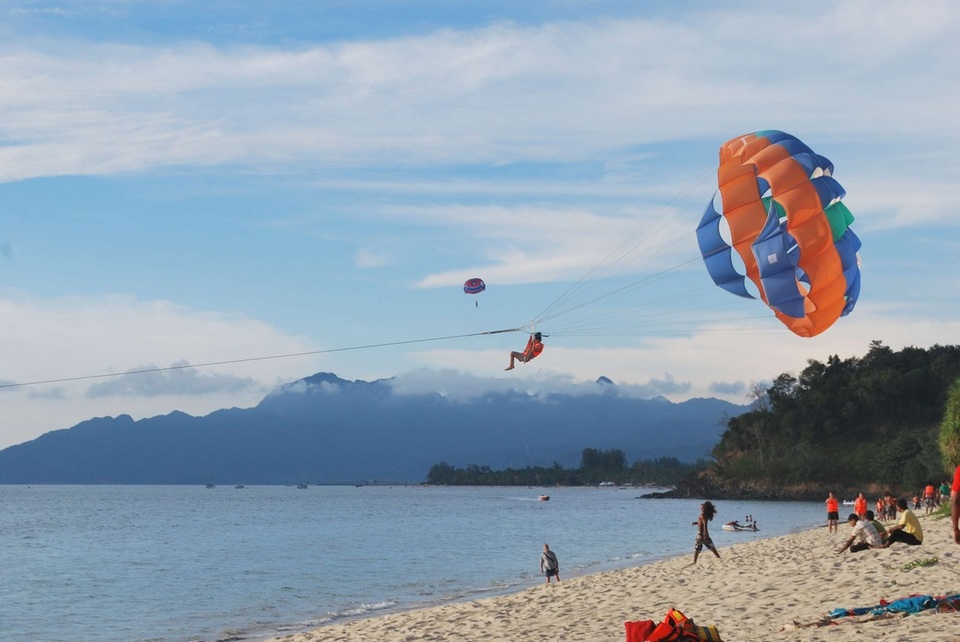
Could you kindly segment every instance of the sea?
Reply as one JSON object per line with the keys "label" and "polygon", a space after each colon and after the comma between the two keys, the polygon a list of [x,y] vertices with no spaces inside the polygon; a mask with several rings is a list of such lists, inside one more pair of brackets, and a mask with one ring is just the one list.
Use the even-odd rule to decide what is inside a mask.
{"label": "sea", "polygon": [[[168,486],[0,486],[0,640],[40,642],[166,642],[259,641],[347,619],[520,590],[544,582],[539,573],[539,555],[545,542],[558,554],[563,579],[645,563],[676,555],[692,555],[700,500],[644,499],[641,495],[656,489],[616,488],[440,487],[416,486]],[[826,520],[821,502],[773,502],[721,500],[710,532],[718,546],[812,529]],[[759,532],[725,532],[720,525],[751,515],[758,524]]]}

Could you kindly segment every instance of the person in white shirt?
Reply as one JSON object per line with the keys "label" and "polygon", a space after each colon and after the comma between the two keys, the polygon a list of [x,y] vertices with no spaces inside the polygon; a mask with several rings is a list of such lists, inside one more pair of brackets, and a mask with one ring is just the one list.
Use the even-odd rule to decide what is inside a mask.
{"label": "person in white shirt", "polygon": [[838,555],[848,549],[852,552],[857,552],[871,548],[882,548],[883,544],[880,536],[873,524],[866,520],[861,520],[857,514],[851,513],[848,517],[848,522],[852,528],[852,534],[841,548],[837,551]]}

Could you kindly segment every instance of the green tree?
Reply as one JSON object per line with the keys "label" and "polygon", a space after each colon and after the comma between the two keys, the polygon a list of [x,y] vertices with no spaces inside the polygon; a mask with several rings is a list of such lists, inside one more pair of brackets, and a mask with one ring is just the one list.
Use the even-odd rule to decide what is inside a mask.
{"label": "green tree", "polygon": [[949,390],[944,415],[940,425],[939,441],[944,467],[948,472],[960,464],[960,379],[956,379]]}

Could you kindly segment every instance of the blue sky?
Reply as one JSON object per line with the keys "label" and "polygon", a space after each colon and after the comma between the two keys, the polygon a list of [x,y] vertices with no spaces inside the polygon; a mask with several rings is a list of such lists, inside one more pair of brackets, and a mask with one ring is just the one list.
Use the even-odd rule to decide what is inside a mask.
{"label": "blue sky", "polygon": [[[861,356],[875,339],[895,348],[957,343],[958,169],[960,66],[960,7],[949,2],[667,3],[637,2],[372,2],[126,1],[56,2],[11,0],[0,5],[0,344],[1,448],[95,416],[145,416],[251,406],[279,384],[325,370],[353,380],[394,377],[397,390],[466,395],[493,388],[591,393],[601,374],[620,384],[622,394],[683,399],[712,395],[745,404],[751,384],[803,369],[808,359]],[[759,302],[737,299],[713,286],[698,259],[694,230],[715,187],[718,147],[733,136],[764,129],[789,131],[832,160],[861,240],[863,290],[855,311],[812,340],[794,337]],[[508,353],[526,342],[522,332],[432,340],[502,329],[535,327],[549,335],[541,358],[505,374]],[[36,382],[174,366],[173,371],[42,384]],[[489,286],[478,298],[462,294],[462,282],[477,275]],[[244,361],[299,352],[305,356]]]}

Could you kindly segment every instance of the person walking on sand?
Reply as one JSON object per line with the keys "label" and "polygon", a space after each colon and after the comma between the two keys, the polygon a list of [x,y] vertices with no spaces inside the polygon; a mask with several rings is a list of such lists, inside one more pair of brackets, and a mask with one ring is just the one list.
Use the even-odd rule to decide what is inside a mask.
{"label": "person walking on sand", "polygon": [[691,524],[698,526],[698,533],[696,538],[694,558],[692,563],[696,564],[698,557],[704,546],[711,550],[717,558],[721,558],[708,532],[708,522],[712,520],[716,513],[716,509],[710,501],[705,501],[701,506],[701,512],[698,520]]}
{"label": "person walking on sand", "polygon": [[541,340],[542,336],[539,331],[531,335],[523,352],[512,351],[510,354],[510,361],[508,367],[504,369],[507,371],[514,369],[516,359],[523,363],[527,363],[539,355],[543,350],[544,346]]}
{"label": "person walking on sand", "polygon": [[834,533],[838,532],[839,508],[839,502],[831,490],[825,502],[826,504],[828,528],[828,533]]}
{"label": "person walking on sand", "polygon": [[545,575],[546,580],[546,584],[550,584],[550,578],[555,577],[558,584],[560,583],[559,568],[559,562],[555,553],[549,548],[548,544],[544,544],[542,553],[540,559],[540,572]]}

